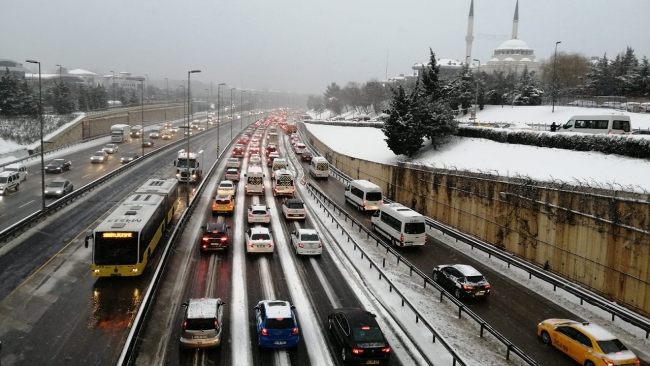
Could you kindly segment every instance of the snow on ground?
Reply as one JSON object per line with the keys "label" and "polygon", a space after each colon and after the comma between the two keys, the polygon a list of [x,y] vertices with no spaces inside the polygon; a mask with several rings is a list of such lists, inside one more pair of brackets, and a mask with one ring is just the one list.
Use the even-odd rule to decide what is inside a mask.
{"label": "snow on ground", "polygon": [[[477,122],[491,123],[512,122],[519,122],[527,124],[545,124],[549,125],[553,122],[560,124],[566,123],[573,115],[589,115],[612,114],[610,113],[629,115],[631,119],[633,129],[650,129],[650,114],[628,112],[613,109],[603,108],[596,108],[565,106],[555,106],[555,112],[552,112],[552,106],[502,106],[486,105],[484,109],[477,112]],[[457,120],[464,122],[469,121],[470,114],[457,118]]]}
{"label": "snow on ground", "polygon": [[408,162],[441,168],[456,168],[462,170],[479,171],[506,176],[514,176],[521,175],[544,181],[559,179],[566,182],[587,181],[591,184],[596,182],[607,187],[611,183],[617,189],[632,187],[637,191],[645,190],[650,191],[650,181],[646,178],[650,167],[650,161],[594,152],[584,152],[502,143],[476,138],[462,138],[456,137],[437,151],[426,145],[416,157],[409,160],[406,156],[396,155],[388,149],[383,132],[379,128],[361,127],[348,127],[306,124],[308,129],[318,138],[333,150],[346,155],[379,163],[392,164],[399,162]]}
{"label": "snow on ground", "polygon": [[12,141],[7,141],[1,138],[0,139],[0,154],[6,153],[23,148],[25,147]]}

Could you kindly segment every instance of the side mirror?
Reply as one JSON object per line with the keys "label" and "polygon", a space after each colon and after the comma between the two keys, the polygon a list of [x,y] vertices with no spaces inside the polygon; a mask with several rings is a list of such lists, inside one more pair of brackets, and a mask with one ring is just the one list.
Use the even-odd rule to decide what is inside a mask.
{"label": "side mirror", "polygon": [[220,301],[220,305],[226,305],[226,302]]}
{"label": "side mirror", "polygon": [[89,246],[89,241],[93,240],[91,235],[87,235],[85,238],[85,245],[84,243],[85,248],[88,248]]}
{"label": "side mirror", "polygon": [[273,230],[269,230],[269,233],[273,233]]}
{"label": "side mirror", "polygon": [[183,307],[187,307],[188,305],[188,303],[182,303],[181,306]]}
{"label": "side mirror", "polygon": [[260,310],[260,307],[261,306],[257,305],[253,308],[256,310]]}
{"label": "side mirror", "polygon": [[296,306],[295,308],[295,305],[291,305],[290,309],[291,308],[293,310],[295,310]]}
{"label": "side mirror", "polygon": [[206,229],[206,226],[202,226],[199,228],[203,229]]}
{"label": "side mirror", "polygon": [[174,160],[173,165],[176,166],[177,164],[176,160]]}
{"label": "side mirror", "polygon": [[247,174],[245,172],[244,176],[247,177]]}
{"label": "side mirror", "polygon": [[227,229],[231,229],[231,226],[226,226]]}

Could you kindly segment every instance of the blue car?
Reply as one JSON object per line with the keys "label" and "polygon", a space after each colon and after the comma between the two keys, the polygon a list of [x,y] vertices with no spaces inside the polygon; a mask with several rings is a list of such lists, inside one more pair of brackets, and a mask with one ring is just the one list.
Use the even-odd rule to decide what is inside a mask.
{"label": "blue car", "polygon": [[297,346],[300,338],[299,331],[294,311],[295,307],[286,301],[278,300],[262,300],[255,306],[256,326],[258,337],[258,346],[266,348],[292,348]]}

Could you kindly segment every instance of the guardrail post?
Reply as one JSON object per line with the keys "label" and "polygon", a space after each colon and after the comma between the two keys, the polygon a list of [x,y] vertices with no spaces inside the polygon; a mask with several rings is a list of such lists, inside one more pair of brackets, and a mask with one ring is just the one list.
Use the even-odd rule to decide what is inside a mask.
{"label": "guardrail post", "polygon": [[436,337],[434,333],[432,333],[432,343],[435,343],[436,341]]}
{"label": "guardrail post", "polygon": [[410,276],[412,276],[413,271],[413,267],[411,264],[410,269]]}
{"label": "guardrail post", "polygon": [[480,337],[483,338],[484,324],[486,324],[482,322],[480,328]]}
{"label": "guardrail post", "polygon": [[424,280],[424,284],[423,288],[426,288],[427,282],[426,277]]}
{"label": "guardrail post", "polygon": [[419,317],[416,313],[416,323],[419,323]]}
{"label": "guardrail post", "polygon": [[384,257],[382,261],[383,262],[382,265],[385,269],[386,262],[386,258]]}
{"label": "guardrail post", "polygon": [[612,323],[615,319],[615,315],[612,311]]}
{"label": "guardrail post", "polygon": [[460,307],[458,309],[458,319],[461,319],[462,317],[462,309],[464,308]]}
{"label": "guardrail post", "polygon": [[361,252],[361,259],[365,258],[364,257],[364,252],[363,251],[359,251]]}
{"label": "guardrail post", "polygon": [[507,344],[506,360],[509,360],[510,351],[512,347],[512,346],[510,343],[508,346]]}
{"label": "guardrail post", "polygon": [[[440,298],[439,302],[442,303],[443,301],[444,296],[443,296],[444,294],[441,290],[440,294]],[[426,285],[426,282],[425,283]]]}
{"label": "guardrail post", "polygon": [[403,298],[402,298],[401,302],[402,308],[404,306],[405,302]]}
{"label": "guardrail post", "polygon": [[399,265],[401,257],[399,256],[397,256],[397,265]]}

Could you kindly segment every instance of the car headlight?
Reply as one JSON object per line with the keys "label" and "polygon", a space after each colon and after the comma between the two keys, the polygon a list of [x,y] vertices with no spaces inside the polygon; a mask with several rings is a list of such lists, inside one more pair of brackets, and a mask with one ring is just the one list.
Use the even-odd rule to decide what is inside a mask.
{"label": "car headlight", "polygon": [[56,192],[57,194],[61,194],[63,192],[61,190],[57,190]]}

